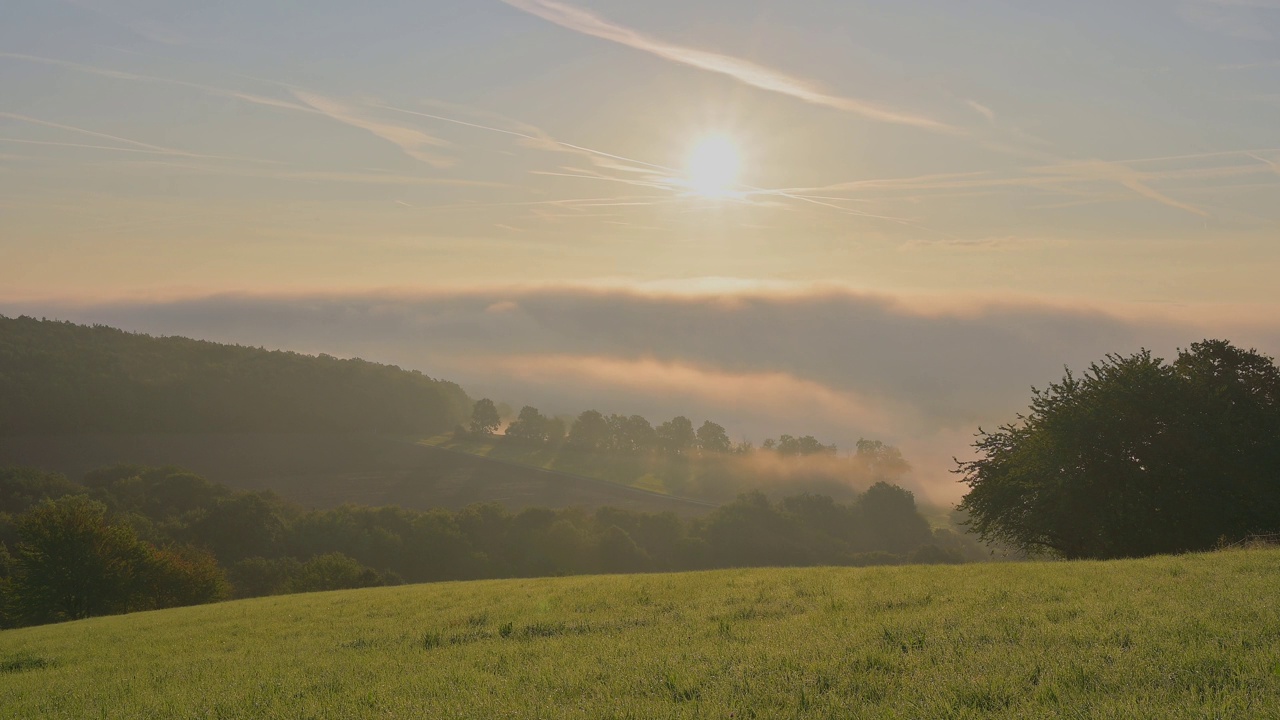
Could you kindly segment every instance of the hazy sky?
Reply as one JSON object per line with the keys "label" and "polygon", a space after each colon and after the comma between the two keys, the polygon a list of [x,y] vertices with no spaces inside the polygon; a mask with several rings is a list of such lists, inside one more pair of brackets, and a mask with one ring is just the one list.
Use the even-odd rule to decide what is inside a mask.
{"label": "hazy sky", "polygon": [[[456,316],[462,337],[491,339],[451,347],[368,338],[348,324],[293,344],[393,360],[521,397],[570,388],[575,361],[624,363],[593,375],[600,397],[631,397],[646,362],[739,378],[734,354],[751,354],[751,373],[778,371],[809,389],[776,389],[780,415],[796,393],[850,390],[834,358],[805,362],[772,352],[776,335],[676,331],[694,295],[757,311],[773,302],[786,310],[740,324],[776,322],[840,333],[840,322],[809,325],[797,304],[831,297],[893,309],[901,351],[947,352],[959,340],[947,331],[977,317],[998,327],[1003,311],[1083,313],[1081,342],[1009,370],[977,362],[970,370],[974,388],[1008,380],[998,406],[943,423],[957,432],[973,420],[1004,417],[1048,369],[1143,341],[1184,344],[1247,321],[1268,350],[1280,294],[1280,0],[916,0],[850,1],[392,0],[371,2],[239,0],[6,0],[0,15],[0,311],[115,319],[142,329],[289,346],[294,316],[276,312],[275,338],[242,306],[217,306],[220,325],[169,310],[230,293],[269,304],[393,302],[400,312],[437,312],[444,296],[505,307],[560,293],[617,309],[669,292],[682,299],[617,342],[546,347],[535,330],[553,322],[544,313],[513,342],[466,312]],[[924,390],[888,377],[910,359],[890,355],[857,372],[883,374],[882,422],[905,443],[935,435],[916,433]],[[690,154],[706,136],[728,137],[742,164],[726,198],[690,189]],[[688,391],[655,381],[636,401],[678,410]],[[577,328],[611,328],[637,318],[620,310]],[[876,423],[851,409],[843,435],[854,436]],[[527,361],[524,375],[511,373],[511,357]]]}

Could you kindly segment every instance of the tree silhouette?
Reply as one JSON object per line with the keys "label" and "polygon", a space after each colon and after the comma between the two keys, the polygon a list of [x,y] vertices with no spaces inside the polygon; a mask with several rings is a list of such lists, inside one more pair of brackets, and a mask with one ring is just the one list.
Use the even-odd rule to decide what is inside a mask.
{"label": "tree silhouette", "polygon": [[697,443],[697,437],[691,421],[687,417],[677,416],[671,420],[663,423],[657,428],[657,435],[663,449],[670,454],[677,455],[685,454]]}
{"label": "tree silhouette", "polygon": [[610,443],[611,430],[609,420],[596,410],[588,410],[583,412],[577,417],[569,431],[567,443],[573,448],[588,450],[598,450],[607,448]]}
{"label": "tree silhouette", "polygon": [[724,427],[707,419],[697,430],[697,444],[704,452],[727,453],[733,449],[733,445]]}
{"label": "tree silhouette", "polygon": [[482,434],[492,434],[502,424],[495,403],[490,398],[482,398],[474,403],[470,423],[470,430],[475,433]]}

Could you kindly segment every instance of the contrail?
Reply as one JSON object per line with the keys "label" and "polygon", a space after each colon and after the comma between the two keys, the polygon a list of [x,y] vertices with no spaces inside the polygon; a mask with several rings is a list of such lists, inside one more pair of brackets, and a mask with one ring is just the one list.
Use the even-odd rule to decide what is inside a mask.
{"label": "contrail", "polygon": [[53,122],[15,113],[0,111],[0,117],[27,123],[81,134],[127,144],[135,147],[125,148],[43,141],[3,138],[4,141],[35,145],[53,145],[156,154],[202,159],[228,160],[268,164],[278,164],[272,161],[250,158],[201,154],[174,149],[64,124]]}
{"label": "contrail", "polygon": [[584,10],[552,0],[501,0],[510,6],[570,30],[613,42],[660,57],[673,62],[729,77],[751,87],[792,97],[808,103],[859,115],[875,121],[911,126],[932,131],[955,135],[966,134],[963,130],[926,117],[884,107],[868,101],[831,94],[816,83],[740,58],[669,43],[617,24]]}
{"label": "contrail", "polygon": [[653,169],[674,173],[678,171],[668,167],[556,140],[546,135],[539,135],[495,127],[444,116],[385,105],[373,104],[372,107],[416,116],[506,135],[528,140],[542,144],[605,158],[631,163]]}

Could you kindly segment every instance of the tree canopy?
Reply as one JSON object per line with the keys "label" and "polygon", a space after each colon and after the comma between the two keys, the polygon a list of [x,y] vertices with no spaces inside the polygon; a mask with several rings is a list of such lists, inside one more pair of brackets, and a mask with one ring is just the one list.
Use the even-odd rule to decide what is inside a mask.
{"label": "tree canopy", "polygon": [[981,551],[972,541],[948,530],[931,530],[908,491],[881,482],[847,504],[825,495],[801,494],[776,501],[758,492],[743,495],[697,519],[605,507],[595,509],[530,507],[514,512],[492,503],[457,510],[354,506],[308,511],[267,493],[235,491],[176,468],[117,466],[93,471],[80,483],[33,471],[0,469],[0,477],[38,478],[25,484],[40,489],[10,498],[11,515],[0,511],[0,627],[205,602],[231,594],[238,597],[411,582],[601,572],[665,571],[780,564],[860,565],[981,559]]}
{"label": "tree canopy", "polygon": [[1272,359],[1253,350],[1245,351],[1219,339],[1193,344],[1169,364],[1145,350],[1129,357],[1110,355],[1078,376],[1068,371],[1063,380],[1034,392],[1029,412],[992,432],[979,432],[976,460],[960,462],[957,471],[969,489],[960,506],[980,535],[1030,552],[1043,551],[1069,558],[1116,558],[1207,549],[1254,534],[1280,530],[1280,371]]}
{"label": "tree canopy", "polygon": [[492,400],[488,398],[482,398],[474,403],[470,423],[470,432],[484,434],[491,434],[496,431],[501,424],[501,420],[497,408]]}

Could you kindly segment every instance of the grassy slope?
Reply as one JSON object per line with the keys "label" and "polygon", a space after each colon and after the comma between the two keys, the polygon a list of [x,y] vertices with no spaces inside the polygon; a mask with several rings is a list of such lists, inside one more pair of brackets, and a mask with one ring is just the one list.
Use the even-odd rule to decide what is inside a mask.
{"label": "grassy slope", "polygon": [[752,570],[648,576],[614,576],[440,584],[270,598],[0,632],[0,717],[47,718],[260,717],[288,718],[461,717],[651,718],[838,717],[960,718],[965,717],[1280,718],[1280,605],[1274,599],[1280,575],[1280,550],[1252,550],[1132,561],[853,569]]}

